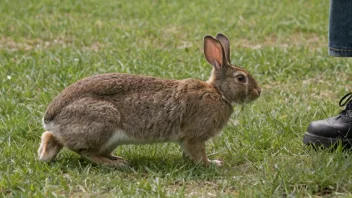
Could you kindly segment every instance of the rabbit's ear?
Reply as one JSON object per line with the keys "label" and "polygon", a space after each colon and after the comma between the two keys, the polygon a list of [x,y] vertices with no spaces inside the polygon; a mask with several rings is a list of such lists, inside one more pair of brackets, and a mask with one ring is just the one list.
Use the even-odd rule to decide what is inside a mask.
{"label": "rabbit's ear", "polygon": [[225,53],[225,57],[228,63],[231,63],[230,56],[230,43],[228,38],[223,34],[219,33],[218,35],[217,33],[216,39],[220,42],[223,47]]}
{"label": "rabbit's ear", "polygon": [[204,37],[204,55],[208,63],[209,63],[217,70],[219,70],[223,68],[226,64],[226,60],[224,56],[224,51],[222,46],[220,42],[211,36],[209,35],[208,35]]}

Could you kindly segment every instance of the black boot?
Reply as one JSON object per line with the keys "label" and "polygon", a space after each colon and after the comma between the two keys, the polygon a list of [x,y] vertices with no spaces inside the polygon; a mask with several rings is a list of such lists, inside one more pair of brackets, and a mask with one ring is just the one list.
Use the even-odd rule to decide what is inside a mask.
{"label": "black boot", "polygon": [[324,120],[320,120],[311,122],[304,136],[303,141],[304,144],[309,145],[319,146],[321,145],[327,147],[336,146],[336,142],[340,142],[344,148],[352,148],[352,92],[346,95],[340,100],[339,104],[341,107],[346,105],[346,107],[339,115]]}

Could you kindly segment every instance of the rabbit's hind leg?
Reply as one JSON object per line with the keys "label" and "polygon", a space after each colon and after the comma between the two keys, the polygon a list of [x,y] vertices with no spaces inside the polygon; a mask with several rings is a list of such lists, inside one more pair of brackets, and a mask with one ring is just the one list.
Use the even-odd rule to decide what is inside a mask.
{"label": "rabbit's hind leg", "polygon": [[38,156],[40,161],[43,161],[48,162],[53,160],[62,148],[63,147],[61,143],[57,140],[51,132],[47,131],[46,131],[42,134],[41,138],[41,142],[40,146],[38,150]]}

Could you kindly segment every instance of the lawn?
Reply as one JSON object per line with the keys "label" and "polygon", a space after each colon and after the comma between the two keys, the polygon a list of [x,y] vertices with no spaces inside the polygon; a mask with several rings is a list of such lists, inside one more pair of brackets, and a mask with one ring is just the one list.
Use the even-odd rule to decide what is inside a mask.
{"label": "lawn", "polygon": [[[119,1],[111,0],[99,1],[3,0],[0,4],[0,190],[0,196],[21,197],[289,197],[352,196],[352,153],[341,151],[314,150],[302,144],[303,134],[311,121],[335,115],[339,112],[338,102],[341,97],[352,90],[351,79],[352,68],[350,59],[329,57],[327,53],[327,36],[329,1],[313,0],[309,1],[299,0],[266,1],[262,0],[178,1]],[[208,80],[211,67],[205,60],[203,54],[203,37],[208,34],[214,35],[220,32],[230,37],[233,64],[242,66],[252,73],[262,88],[262,95],[256,102],[243,106],[234,106],[234,113],[221,134],[207,143],[207,152],[211,159],[220,159],[225,162],[223,167],[203,167],[183,159],[178,145],[170,143],[147,145],[131,145],[118,147],[114,153],[123,157],[131,163],[130,168],[120,170],[91,164],[70,151],[65,150],[59,154],[57,160],[49,164],[38,161],[36,154],[43,131],[41,122],[42,116],[49,102],[67,86],[84,77],[100,73],[117,72],[129,73],[176,79],[191,78]]]}

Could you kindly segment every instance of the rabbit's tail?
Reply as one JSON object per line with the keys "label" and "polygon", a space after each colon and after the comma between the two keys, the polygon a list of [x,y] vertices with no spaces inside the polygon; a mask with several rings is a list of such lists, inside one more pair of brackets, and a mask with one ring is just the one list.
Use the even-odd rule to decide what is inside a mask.
{"label": "rabbit's tail", "polygon": [[48,162],[53,160],[60,151],[61,150],[63,146],[51,132],[47,131],[45,131],[42,135],[41,139],[41,143],[39,148],[38,151],[38,156],[40,161],[43,161]]}

